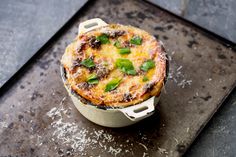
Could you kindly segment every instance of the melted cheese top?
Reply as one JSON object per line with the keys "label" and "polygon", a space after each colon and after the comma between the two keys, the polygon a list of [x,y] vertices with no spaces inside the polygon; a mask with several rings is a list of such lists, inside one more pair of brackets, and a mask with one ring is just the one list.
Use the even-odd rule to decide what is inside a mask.
{"label": "melted cheese top", "polygon": [[[62,58],[61,62],[66,71],[67,81],[67,85],[83,98],[95,105],[117,107],[125,107],[139,103],[152,96],[159,95],[164,82],[166,71],[166,62],[165,53],[162,44],[156,40],[153,36],[142,30],[131,26],[126,26],[118,24],[109,24],[109,25],[93,30],[78,36],[76,38],[67,48]],[[118,67],[116,63],[120,59],[127,59],[132,62],[136,74],[128,74]],[[151,60],[156,65],[146,71],[141,69],[142,65],[146,62]],[[108,84],[114,79],[119,81],[114,87],[106,91]],[[131,51],[127,54],[120,54],[120,48],[127,48]],[[132,43],[131,40],[137,36],[141,40],[141,44]],[[82,64],[86,59],[92,61],[92,67]],[[91,75],[95,75],[95,82],[90,82],[89,78]],[[119,40],[120,46],[118,47],[113,45]],[[98,37],[105,36],[105,43]]]}

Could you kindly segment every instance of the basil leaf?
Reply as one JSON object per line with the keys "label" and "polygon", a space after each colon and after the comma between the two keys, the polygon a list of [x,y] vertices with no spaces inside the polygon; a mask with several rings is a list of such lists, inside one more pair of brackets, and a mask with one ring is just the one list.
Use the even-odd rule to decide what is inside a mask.
{"label": "basil leaf", "polygon": [[130,48],[120,48],[119,51],[120,54],[130,54],[131,53]]}
{"label": "basil leaf", "polygon": [[87,79],[88,84],[98,84],[99,81],[96,75],[97,74],[94,74],[90,75]]}
{"label": "basil leaf", "polygon": [[113,90],[117,88],[119,85],[122,79],[120,79],[116,78],[112,80],[106,85],[105,90],[105,92],[108,92]]}
{"label": "basil leaf", "polygon": [[102,44],[105,44],[110,43],[109,38],[106,34],[103,34],[99,36],[95,39],[99,40]]}
{"label": "basil leaf", "polygon": [[141,65],[140,69],[144,71],[149,71],[147,70],[151,69],[155,67],[155,62],[152,60],[148,60],[146,61]]}
{"label": "basil leaf", "polygon": [[82,65],[88,68],[95,67],[95,64],[92,59],[89,58],[84,60],[81,62],[81,66]]}
{"label": "basil leaf", "polygon": [[132,63],[130,60],[126,59],[125,59],[120,58],[116,60],[116,63],[115,63],[118,68],[123,72],[130,75],[135,75],[136,73],[136,72]]}
{"label": "basil leaf", "polygon": [[121,43],[117,40],[116,42],[115,40],[114,46],[118,48],[121,48]]}
{"label": "basil leaf", "polygon": [[142,44],[142,38],[139,37],[139,36],[135,36],[131,38],[130,41],[131,44],[140,45]]}
{"label": "basil leaf", "polygon": [[133,70],[127,70],[127,74],[132,75],[136,75],[136,72],[133,68]]}
{"label": "basil leaf", "polygon": [[118,40],[114,43],[114,46],[118,48],[119,50],[117,51],[121,54],[127,54],[131,53],[130,48],[123,47],[122,49],[121,44]]}
{"label": "basil leaf", "polygon": [[147,76],[144,76],[143,78],[143,82],[145,82],[149,80]]}

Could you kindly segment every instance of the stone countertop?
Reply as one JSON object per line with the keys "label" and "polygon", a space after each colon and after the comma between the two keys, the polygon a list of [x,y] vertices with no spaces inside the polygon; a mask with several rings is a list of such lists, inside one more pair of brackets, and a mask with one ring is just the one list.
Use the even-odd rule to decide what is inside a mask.
{"label": "stone countertop", "polygon": [[225,1],[219,0],[178,0],[171,1],[159,0],[147,0],[158,5],[163,8],[164,8],[169,11],[202,27],[234,43],[236,43],[236,13],[235,9],[236,5],[236,1],[234,0],[229,0]]}
{"label": "stone countertop", "polygon": [[[87,6],[67,29],[35,58],[34,62],[28,65],[23,73],[17,77],[17,81],[10,86],[2,95],[0,99],[0,151],[2,156],[115,156],[161,156],[181,156],[187,149],[211,117],[234,86],[236,74],[234,72],[236,67],[235,59],[236,55],[231,48],[227,47],[214,37],[187,23],[182,21],[163,11],[149,4],[142,1],[111,1],[114,3],[109,4],[105,1],[99,0],[90,2]],[[59,71],[60,63],[60,58],[64,51],[66,46],[73,40],[77,33],[78,24],[83,21],[95,17],[100,17],[109,23],[113,22],[133,25],[141,28],[149,32],[164,42],[166,46],[170,61],[170,74],[168,82],[166,86],[166,93],[164,93],[158,106],[156,114],[149,118],[133,126],[117,129],[113,129],[101,127],[92,123],[87,120],[75,109],[62,84]]]}
{"label": "stone countertop", "polygon": [[49,0],[31,1],[25,0],[17,1],[1,0],[0,3],[0,52],[1,52],[0,59],[0,88],[40,49],[81,7],[88,1],[86,0]]}

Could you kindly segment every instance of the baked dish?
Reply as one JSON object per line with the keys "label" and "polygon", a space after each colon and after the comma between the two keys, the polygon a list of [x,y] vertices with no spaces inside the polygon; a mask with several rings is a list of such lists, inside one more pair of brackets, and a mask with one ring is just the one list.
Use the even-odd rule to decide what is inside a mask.
{"label": "baked dish", "polygon": [[78,35],[74,41],[68,46],[61,60],[62,66],[64,67],[66,75],[66,85],[70,87],[76,94],[93,104],[97,106],[118,107],[122,108],[140,103],[153,96],[159,96],[160,93],[163,86],[166,75],[166,55],[162,43],[158,41],[148,33],[138,28],[117,24],[108,24],[108,25],[94,29],[88,32]]}

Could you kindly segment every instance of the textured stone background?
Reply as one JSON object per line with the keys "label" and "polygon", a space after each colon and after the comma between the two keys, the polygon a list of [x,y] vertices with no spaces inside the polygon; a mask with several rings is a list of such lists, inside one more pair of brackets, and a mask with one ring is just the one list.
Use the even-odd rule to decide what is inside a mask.
{"label": "textured stone background", "polygon": [[173,0],[175,1],[167,0],[147,0],[158,5],[173,13],[186,19],[200,26],[233,42],[236,43],[236,13],[235,9],[236,5],[236,1],[234,0],[228,0],[224,1],[220,0]]}
{"label": "textured stone background", "polygon": [[51,38],[84,4],[87,0],[46,0],[35,1],[29,0],[13,1],[5,0],[1,0],[0,5],[0,54],[0,87],[10,78]]}

